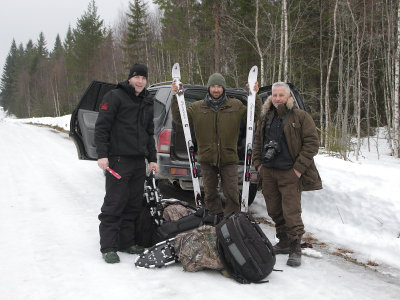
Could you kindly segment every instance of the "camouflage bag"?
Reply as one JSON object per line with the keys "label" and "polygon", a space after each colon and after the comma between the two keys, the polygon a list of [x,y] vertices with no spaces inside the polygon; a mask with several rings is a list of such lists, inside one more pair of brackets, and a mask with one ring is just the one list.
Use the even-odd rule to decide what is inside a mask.
{"label": "camouflage bag", "polygon": [[175,239],[174,244],[175,251],[185,271],[194,272],[205,269],[211,269],[220,270],[224,268],[219,257],[216,244],[217,244],[216,227],[205,225],[191,231],[178,234]]}
{"label": "camouflage bag", "polygon": [[178,202],[179,203],[168,204],[170,203],[166,202],[163,212],[163,218],[166,222],[175,221],[179,220],[180,219],[193,213],[193,210],[185,206]]}

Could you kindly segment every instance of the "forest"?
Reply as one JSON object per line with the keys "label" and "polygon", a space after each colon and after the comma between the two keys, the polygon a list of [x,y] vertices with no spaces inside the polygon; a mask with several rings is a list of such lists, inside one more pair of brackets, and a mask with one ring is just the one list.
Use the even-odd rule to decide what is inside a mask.
{"label": "forest", "polygon": [[308,111],[312,116],[320,133],[321,146],[329,153],[348,159],[349,153],[354,150],[358,159],[361,138],[376,136],[377,128],[383,128],[393,156],[400,157],[399,101],[400,11],[400,0],[157,0],[153,0],[154,9],[150,9],[145,0],[131,0],[126,11],[117,16],[113,27],[106,27],[98,14],[95,0],[91,1],[74,26],[70,26],[64,39],[57,36],[54,45],[47,45],[46,38],[43,33],[24,44],[12,41],[0,81],[0,104],[4,109],[20,118],[65,115],[71,113],[90,82],[96,80],[115,83],[126,79],[130,65],[135,62],[146,63],[149,68],[149,84],[171,80],[171,67],[176,62],[180,62],[183,82],[205,85],[210,74],[218,72],[224,75],[229,86],[245,88],[248,73],[253,64],[259,67],[259,86],[269,85],[277,81],[292,82],[303,95]]}

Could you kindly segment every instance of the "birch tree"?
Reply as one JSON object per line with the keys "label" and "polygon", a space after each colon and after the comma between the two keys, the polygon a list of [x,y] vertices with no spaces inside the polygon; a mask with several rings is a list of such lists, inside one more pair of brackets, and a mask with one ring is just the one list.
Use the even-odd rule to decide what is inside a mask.
{"label": "birch tree", "polygon": [[395,74],[394,97],[394,103],[393,118],[394,130],[393,135],[394,153],[395,157],[399,158],[399,143],[400,139],[399,120],[399,98],[400,76],[399,63],[400,63],[399,59],[400,53],[400,1],[398,1],[397,18],[397,34],[396,51],[394,60],[395,68]]}
{"label": "birch tree", "polygon": [[328,148],[329,146],[329,140],[330,124],[331,120],[330,105],[330,96],[329,92],[330,84],[330,79],[332,68],[333,63],[335,55],[336,48],[337,30],[336,25],[337,27],[336,20],[337,16],[338,0],[336,0],[333,15],[334,25],[333,23],[334,31],[334,38],[332,48],[331,55],[328,68],[327,73],[325,88],[325,147]]}

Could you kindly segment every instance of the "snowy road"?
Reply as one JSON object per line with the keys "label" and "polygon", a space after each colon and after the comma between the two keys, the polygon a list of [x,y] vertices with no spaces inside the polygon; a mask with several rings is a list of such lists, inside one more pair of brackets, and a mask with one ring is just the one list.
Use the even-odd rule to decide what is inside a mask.
{"label": "snowy road", "polygon": [[[182,267],[178,264],[162,269],[151,270],[134,268],[135,255],[121,254],[121,264],[106,265],[99,254],[97,218],[104,194],[104,177],[95,162],[78,161],[75,146],[67,135],[47,128],[0,120],[0,166],[0,196],[1,200],[0,219],[0,299],[157,299],[337,299],[399,299],[400,291],[399,278],[384,275],[324,253],[323,258],[303,257],[303,265],[299,268],[286,267],[286,256],[278,256],[276,267],[284,272],[273,272],[268,278],[271,282],[264,284],[241,285],[213,271],[203,271],[196,273],[183,272]],[[263,225],[269,237],[273,240],[273,230]]]}

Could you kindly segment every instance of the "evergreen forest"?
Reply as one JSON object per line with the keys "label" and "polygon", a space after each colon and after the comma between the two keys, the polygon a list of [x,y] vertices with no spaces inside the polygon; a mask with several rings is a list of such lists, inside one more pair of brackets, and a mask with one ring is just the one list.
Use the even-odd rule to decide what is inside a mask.
{"label": "evergreen forest", "polygon": [[57,36],[54,45],[48,45],[43,32],[25,43],[12,42],[0,80],[0,104],[4,109],[20,118],[65,115],[71,113],[91,81],[96,80],[115,83],[127,79],[129,68],[134,62],[146,63],[149,68],[149,84],[171,80],[171,67],[176,62],[180,62],[183,82],[205,85],[210,74],[218,72],[224,75],[229,86],[245,88],[248,73],[253,64],[259,67],[259,86],[269,85],[277,81],[292,82],[303,95],[308,111],[314,119],[320,133],[321,146],[347,160],[350,151],[356,151],[358,157],[361,137],[374,137],[378,128],[385,128],[385,134],[393,155],[399,158],[399,112],[400,0],[174,0],[153,0],[154,8],[150,8],[145,0],[131,0],[126,11],[115,17],[116,21],[112,27],[106,27],[98,13],[95,0],[91,0],[74,26],[70,26],[65,37]]}

